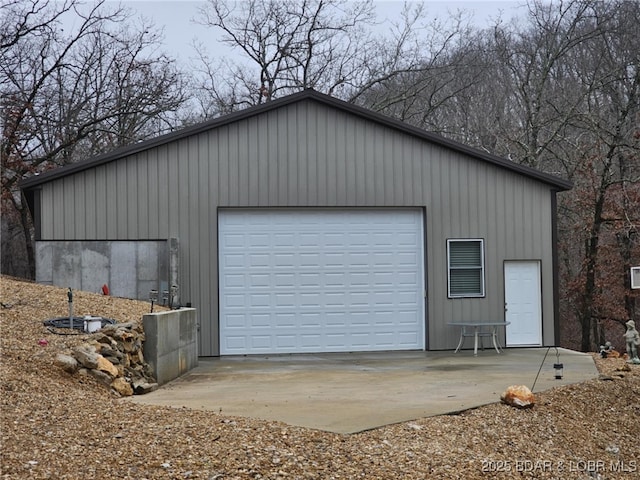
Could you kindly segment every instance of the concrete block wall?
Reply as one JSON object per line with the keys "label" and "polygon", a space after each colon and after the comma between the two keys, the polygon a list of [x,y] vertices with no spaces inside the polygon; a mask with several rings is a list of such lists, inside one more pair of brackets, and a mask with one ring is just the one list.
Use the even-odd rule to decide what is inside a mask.
{"label": "concrete block wall", "polygon": [[177,239],[152,241],[36,241],[36,282],[92,292],[100,292],[103,285],[108,285],[111,295],[148,301],[150,290],[155,289],[161,292],[169,290],[170,285],[177,284],[178,269],[177,264],[178,252]]}
{"label": "concrete block wall", "polygon": [[157,379],[158,384],[162,385],[182,375],[197,366],[198,362],[197,320],[196,309],[190,308],[180,308],[182,309],[147,314],[143,316],[143,325],[145,333],[144,354],[145,360],[151,367]]}

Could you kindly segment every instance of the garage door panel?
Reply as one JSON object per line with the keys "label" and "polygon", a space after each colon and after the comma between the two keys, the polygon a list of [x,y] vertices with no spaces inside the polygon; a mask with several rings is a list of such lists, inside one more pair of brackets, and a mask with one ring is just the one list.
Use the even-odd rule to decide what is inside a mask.
{"label": "garage door panel", "polygon": [[244,267],[244,263],[245,257],[243,254],[238,254],[226,253],[222,259],[221,265],[227,270],[235,268],[240,268]]}
{"label": "garage door panel", "polygon": [[422,218],[420,210],[387,210],[289,210],[221,211],[219,216],[220,298],[221,354],[284,353],[319,351],[358,351],[424,348],[424,334]]}
{"label": "garage door panel", "polygon": [[257,314],[253,313],[249,314],[250,323],[249,327],[253,329],[266,328],[270,328],[272,323],[271,315],[267,314],[259,313]]}
{"label": "garage door panel", "polygon": [[274,315],[275,321],[274,327],[277,329],[279,328],[282,329],[290,329],[296,326],[296,314],[292,313],[277,313]]}

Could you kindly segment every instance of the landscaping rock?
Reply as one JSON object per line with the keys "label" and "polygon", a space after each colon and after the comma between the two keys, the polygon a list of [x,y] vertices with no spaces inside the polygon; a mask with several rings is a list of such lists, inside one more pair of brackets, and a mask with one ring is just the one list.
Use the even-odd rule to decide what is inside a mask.
{"label": "landscaping rock", "polygon": [[519,408],[531,408],[535,403],[535,397],[529,388],[523,385],[516,386],[510,386],[502,393],[501,398],[502,401],[507,404]]}
{"label": "landscaping rock", "polygon": [[139,395],[149,393],[155,391],[158,387],[158,383],[153,383],[143,382],[138,380],[133,382],[132,384],[135,394]]}
{"label": "landscaping rock", "polygon": [[[68,356],[71,360],[61,357],[59,361],[62,368],[73,374],[82,365],[85,375],[90,374],[106,385],[110,386],[122,396],[147,393],[156,389],[157,385],[150,367],[145,361],[143,353],[144,332],[141,325],[131,322],[109,325],[94,334],[84,343],[73,348]],[[75,360],[76,366],[72,367]]]}
{"label": "landscaping rock", "polygon": [[88,369],[89,374],[105,385],[110,386],[113,380],[112,376],[100,370],[94,369]]}
{"label": "landscaping rock", "polygon": [[55,358],[54,363],[65,371],[69,373],[73,374],[79,369],[79,364],[77,360],[72,356],[59,353]]}
{"label": "landscaping rock", "polygon": [[88,369],[96,369],[98,366],[98,358],[99,354],[94,350],[96,349],[87,344],[83,344],[73,348],[72,353],[75,359],[84,367]]}
{"label": "landscaping rock", "polygon": [[114,378],[118,376],[118,369],[108,360],[101,355],[99,355],[98,360],[98,364],[97,369],[110,375]]}
{"label": "landscaping rock", "polygon": [[111,383],[111,387],[122,396],[129,396],[133,395],[134,391],[130,383],[123,377],[118,377]]}

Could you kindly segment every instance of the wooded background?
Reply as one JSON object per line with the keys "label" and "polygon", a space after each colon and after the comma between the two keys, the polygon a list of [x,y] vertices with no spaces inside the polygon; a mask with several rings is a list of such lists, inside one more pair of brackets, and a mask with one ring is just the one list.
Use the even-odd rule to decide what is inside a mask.
{"label": "wooded background", "polygon": [[640,266],[640,34],[640,3],[635,1],[556,0],[551,2],[530,1],[517,21],[497,20],[490,28],[475,27],[464,13],[429,21],[425,4],[406,3],[396,22],[381,30],[373,2],[343,2],[339,0],[250,1],[238,2],[207,0],[194,15],[194,21],[222,33],[222,41],[234,51],[234,58],[216,58],[201,43],[191,46],[197,57],[187,69],[158,47],[162,30],[122,7],[102,1],[85,3],[78,0],[0,0],[0,83],[2,188],[1,273],[28,278],[34,278],[33,231],[30,215],[17,184],[21,179],[135,142],[308,88],[312,88],[511,160],[573,181],[574,189],[559,195],[559,234],[561,314],[561,345],[585,351],[595,350],[607,340],[620,347],[626,320],[640,321],[640,290],[630,290],[630,266]]}

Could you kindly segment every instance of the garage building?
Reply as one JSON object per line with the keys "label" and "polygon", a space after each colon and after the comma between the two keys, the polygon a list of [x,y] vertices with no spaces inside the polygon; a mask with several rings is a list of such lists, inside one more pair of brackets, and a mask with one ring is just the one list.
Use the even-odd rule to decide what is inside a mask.
{"label": "garage building", "polygon": [[454,349],[460,333],[447,323],[455,321],[511,321],[499,337],[509,347],[557,344],[558,336],[556,245],[556,194],[571,187],[567,181],[463,145],[368,110],[311,90],[307,90],[27,179],[22,185],[36,224],[37,281],[92,290],[106,282],[114,294],[145,299],[150,289],[168,290],[174,302],[198,308],[200,356],[287,353]]}

